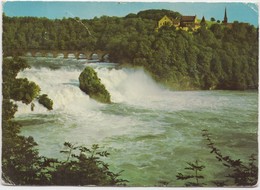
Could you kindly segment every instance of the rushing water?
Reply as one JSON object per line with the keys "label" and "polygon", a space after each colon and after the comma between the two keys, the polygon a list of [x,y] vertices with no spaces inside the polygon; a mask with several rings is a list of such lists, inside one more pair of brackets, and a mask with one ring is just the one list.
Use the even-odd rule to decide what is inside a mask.
{"label": "rushing water", "polygon": [[[33,136],[39,147],[40,154],[50,157],[58,158],[62,156],[59,152],[63,147],[63,143],[67,141],[81,145],[91,146],[93,144],[98,144],[111,153],[110,157],[105,161],[109,163],[112,171],[117,172],[124,170],[121,177],[130,181],[127,185],[134,186],[155,186],[160,181],[168,181],[170,186],[183,186],[184,182],[176,180],[176,173],[181,172],[185,173],[186,162],[193,162],[198,159],[206,167],[202,173],[206,177],[205,181],[215,180],[223,178],[225,169],[212,155],[201,135],[201,129],[208,129],[213,135],[213,140],[223,153],[237,159],[248,160],[248,156],[257,151],[258,103],[257,92],[215,91],[171,91],[164,88],[154,82],[149,75],[139,68],[119,68],[114,64],[105,63],[85,64],[81,61],[60,59],[39,59],[32,58],[28,60],[32,67],[20,73],[18,77],[26,77],[41,86],[41,93],[46,93],[54,102],[54,110],[48,111],[36,102],[35,111],[31,111],[29,106],[18,103],[19,109],[15,116],[23,125],[22,134],[26,136]],[[86,65],[93,67],[110,93],[113,103],[108,105],[99,103],[91,99],[79,89],[78,77]]]}

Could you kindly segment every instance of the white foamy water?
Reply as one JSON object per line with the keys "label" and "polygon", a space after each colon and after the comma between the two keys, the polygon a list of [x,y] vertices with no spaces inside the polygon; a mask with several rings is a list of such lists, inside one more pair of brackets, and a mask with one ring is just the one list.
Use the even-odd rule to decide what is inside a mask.
{"label": "white foamy water", "polygon": [[93,144],[99,144],[112,154],[107,161],[111,165],[111,169],[117,172],[124,170],[122,177],[130,181],[129,185],[144,185],[152,186],[157,185],[159,180],[169,181],[171,186],[183,185],[182,181],[177,181],[175,175],[184,169],[186,163],[198,159],[207,165],[205,172],[209,179],[215,179],[218,172],[222,173],[221,167],[214,162],[214,158],[209,152],[201,136],[201,129],[209,129],[211,133],[215,134],[219,145],[228,153],[244,159],[257,150],[257,92],[209,91],[180,92],[167,90],[155,82],[142,68],[118,68],[113,64],[87,64],[95,69],[102,82],[111,94],[112,104],[101,104],[91,99],[79,89],[78,77],[87,65],[75,60],[69,60],[65,61],[54,59],[39,60],[31,59],[32,68],[19,73],[19,77],[25,77],[37,83],[41,88],[41,94],[46,93],[55,102],[53,111],[48,111],[36,102],[34,111],[30,111],[30,106],[19,103],[19,109],[16,114],[17,120],[23,123],[22,134],[26,136],[32,136],[39,145],[40,154],[51,157],[63,157],[59,152],[64,142],[68,141],[89,146]]}

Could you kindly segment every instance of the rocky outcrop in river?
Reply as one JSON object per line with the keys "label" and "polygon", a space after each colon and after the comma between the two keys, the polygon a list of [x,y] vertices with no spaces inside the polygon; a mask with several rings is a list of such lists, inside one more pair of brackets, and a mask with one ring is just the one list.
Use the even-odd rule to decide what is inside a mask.
{"label": "rocky outcrop in river", "polygon": [[99,78],[98,78],[97,74],[94,69],[90,67],[86,67],[79,77],[80,89],[87,94],[92,98],[102,103],[111,103],[110,96],[109,92],[106,90],[105,86],[101,83]]}

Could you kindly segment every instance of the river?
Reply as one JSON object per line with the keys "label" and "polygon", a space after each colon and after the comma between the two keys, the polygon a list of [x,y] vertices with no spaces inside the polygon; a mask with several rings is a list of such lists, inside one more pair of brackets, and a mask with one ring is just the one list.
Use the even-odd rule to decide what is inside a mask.
{"label": "river", "polygon": [[[206,177],[202,182],[206,182],[210,187],[209,181],[223,179],[225,168],[215,158],[203,139],[201,133],[202,129],[207,129],[212,135],[212,139],[225,155],[246,161],[253,152],[257,154],[258,108],[258,91],[171,91],[159,85],[141,68],[120,68],[116,64],[106,63],[85,64],[84,61],[71,59],[37,58],[27,58],[31,68],[19,73],[19,77],[25,77],[37,83],[41,88],[41,93],[46,93],[54,102],[54,109],[50,112],[35,101],[35,109],[32,113],[29,106],[17,102],[19,108],[15,118],[23,124],[21,134],[25,136],[32,136],[39,145],[38,148],[41,155],[58,158],[63,157],[59,152],[63,147],[63,143],[67,141],[89,147],[93,144],[97,144],[112,154],[104,161],[109,163],[112,171],[117,172],[124,170],[121,175],[122,178],[129,180],[128,186],[158,186],[160,181],[169,182],[169,186],[183,186],[185,182],[176,180],[177,172],[185,173],[186,162],[193,162],[198,159],[206,168],[200,173]],[[111,95],[112,104],[101,104],[91,99],[79,89],[78,77],[87,65],[93,67]]]}

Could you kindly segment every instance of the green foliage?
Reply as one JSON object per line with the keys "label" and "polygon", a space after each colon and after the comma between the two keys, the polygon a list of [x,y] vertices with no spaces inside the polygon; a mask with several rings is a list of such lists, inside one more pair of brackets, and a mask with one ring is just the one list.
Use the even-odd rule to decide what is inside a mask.
{"label": "green foliage", "polygon": [[165,180],[159,180],[158,183],[159,184],[154,186],[164,187],[167,187],[168,186],[170,182]]}
{"label": "green foliage", "polygon": [[28,79],[26,78],[18,78],[20,79],[16,79],[15,81],[11,86],[12,89],[10,93],[10,98],[16,101],[21,101],[26,104],[28,104],[32,102],[32,100],[38,96],[40,91],[40,87],[36,84],[33,82],[28,81]]}
{"label": "green foliage", "polygon": [[[244,186],[251,187],[256,185],[258,180],[258,171],[256,155],[254,153],[250,156],[247,164],[243,163],[240,159],[233,159],[229,156],[226,156],[222,154],[221,150],[217,148],[212,140],[211,135],[207,130],[202,130],[202,135],[207,142],[207,146],[211,149],[210,153],[215,155],[215,157],[220,164],[224,167],[227,179],[232,179],[232,181],[226,180],[216,180],[211,182],[217,187],[230,186]],[[204,183],[200,183],[198,179],[204,179],[204,175],[199,175],[198,172],[200,172],[206,167],[202,165],[199,165],[197,160],[193,163],[188,162],[188,167],[183,169],[191,171],[194,173],[190,174],[190,173],[186,174],[178,173],[176,176],[178,180],[184,180],[195,179],[195,182],[189,182],[185,183],[185,186],[192,186],[194,187],[207,185]]]}
{"label": "green foliage", "polygon": [[200,184],[199,179],[204,179],[204,176],[198,174],[198,172],[200,172],[206,167],[203,165],[199,165],[198,161],[197,159],[194,163],[188,162],[187,161],[188,167],[185,168],[185,170],[193,171],[191,172],[194,174],[185,174],[185,175],[181,173],[177,173],[179,174],[177,176],[176,174],[177,180],[184,180],[195,179],[195,182],[187,182],[186,181],[185,186],[196,187],[200,187],[206,185],[205,183],[201,183]]}
{"label": "green foliage", "polygon": [[18,136],[16,133],[12,134],[11,133],[14,129],[7,129],[10,128],[17,128],[20,126],[14,122],[10,122],[2,127],[5,132],[3,133],[2,164],[2,170],[6,180],[16,185],[34,184],[37,181],[41,180],[38,175],[40,170],[39,159],[38,153],[35,149],[36,144],[32,137],[24,138],[26,137]]}
{"label": "green foliage", "polygon": [[[109,156],[109,153],[106,151],[100,151],[98,145],[93,145],[91,149],[81,146],[76,146],[68,142],[65,142],[64,145],[66,149],[60,152],[67,154],[68,156],[67,161],[58,163],[54,172],[51,172],[52,177],[52,183],[55,185],[94,185],[109,186],[117,184],[118,185],[124,185],[127,180],[118,179],[120,173],[117,174],[109,171],[109,165],[103,162],[100,158]],[[79,154],[73,154],[78,150]]]}
{"label": "green foliage", "polygon": [[167,16],[171,18],[180,18],[181,16],[181,14],[180,13],[169,10],[163,9],[160,10],[156,9],[152,9],[148,10],[141,11],[136,15],[139,17],[145,19],[151,19],[157,21],[161,19],[162,17],[166,15]]}
{"label": "green foliage", "polygon": [[212,17],[211,16],[210,21],[215,22],[216,21],[214,17]]}
{"label": "green foliage", "polygon": [[105,103],[111,103],[110,96],[109,92],[106,90],[105,86],[101,83],[99,78],[98,78],[97,74],[94,70],[94,69],[90,67],[86,67],[82,73],[80,74],[79,79],[80,85],[80,89],[86,93],[92,98],[100,102]]}
{"label": "green foliage", "polygon": [[[21,101],[24,103],[28,104],[32,102],[32,100],[38,96],[40,91],[40,87],[36,84],[33,82],[27,80],[29,79],[23,78],[16,78],[19,71],[24,69],[29,68],[29,66],[24,59],[18,58],[14,57],[16,58],[9,59],[4,57],[3,64],[3,93],[4,99],[12,99],[16,101]],[[9,101],[5,101],[6,103]]]}
{"label": "green foliage", "polygon": [[15,58],[4,58],[2,67],[3,69],[3,73],[2,71],[3,77],[3,81],[8,82],[14,80],[19,72],[19,71],[23,71],[25,69],[30,68],[30,67],[25,60],[18,57],[13,57]]}
{"label": "green foliage", "polygon": [[2,102],[2,110],[6,110],[2,112],[2,120],[5,121],[10,120],[10,119],[14,118],[14,114],[16,113],[17,109],[17,105],[7,99],[4,98]]}
{"label": "green foliage", "polygon": [[159,19],[166,15],[173,18],[180,17],[179,13],[168,10],[145,10],[135,14],[130,14],[123,18],[103,16],[89,20],[81,20],[84,25],[88,26],[91,35],[83,26],[72,18],[57,20],[59,19],[51,20],[44,18],[22,17],[11,18],[3,15],[3,50],[5,55],[16,53],[18,54],[30,49],[57,50],[70,50],[87,51],[103,50],[108,52],[110,56],[110,61],[125,63],[142,66],[151,73],[155,79],[173,88],[190,89],[230,89],[235,90],[258,89],[258,31],[254,26],[244,23],[233,22],[231,29],[221,24],[211,22],[208,28],[205,26],[194,32],[188,32],[180,30],[176,30],[175,27],[162,27],[159,32],[155,32],[155,28]]}
{"label": "green foliage", "polygon": [[31,82],[26,79],[17,79],[16,77],[19,71],[29,67],[23,59],[17,58],[11,59],[3,58],[3,102],[2,106],[3,110],[2,115],[2,168],[3,174],[2,176],[5,182],[12,184],[22,185],[26,184],[30,184],[33,180],[39,180],[37,174],[39,170],[40,166],[38,164],[39,156],[35,148],[36,144],[31,136],[27,138],[19,135],[20,129],[20,125],[12,120],[17,109],[17,105],[10,101],[11,98],[17,101],[21,101],[24,103],[29,104],[38,94],[40,89],[35,83]]}
{"label": "green foliage", "polygon": [[[233,159],[229,156],[226,156],[222,154],[220,149],[217,148],[211,138],[211,134],[209,134],[207,130],[203,130],[202,136],[204,137],[208,144],[206,145],[211,149],[210,153],[215,155],[216,159],[224,166],[228,169],[229,172],[228,172],[226,177],[231,178],[234,180],[234,184],[238,186],[254,186],[257,184],[258,178],[258,172],[257,161],[254,154],[251,155],[249,159],[249,163],[247,164],[243,163],[240,159]],[[219,182],[218,182],[214,184],[225,186],[225,182],[223,181]]]}
{"label": "green foliage", "polygon": [[38,97],[38,102],[48,109],[48,110],[52,110],[53,108],[53,101],[49,98],[47,94],[43,94]]}
{"label": "green foliage", "polygon": [[[112,185],[124,185],[128,181],[119,178],[120,173],[114,173],[109,170],[109,165],[105,163],[102,159],[110,155],[107,151],[100,151],[98,145],[94,145],[91,149],[81,146],[75,146],[68,142],[64,143],[65,147],[69,150],[63,150],[62,153],[69,153],[66,162],[55,159],[47,158],[39,155],[37,148],[37,144],[32,137],[24,137],[19,134],[21,126],[20,124],[12,120],[17,109],[17,105],[10,101],[10,98],[20,101],[27,104],[31,103],[32,99],[38,95],[39,88],[36,84],[25,79],[17,79],[16,77],[19,71],[27,68],[27,64],[21,59],[9,59],[3,58],[3,77],[2,132],[2,178],[4,183],[15,185],[101,185],[105,186]],[[45,94],[40,96],[40,98],[47,107],[51,108],[52,102]],[[79,153],[74,153],[75,150]]]}

